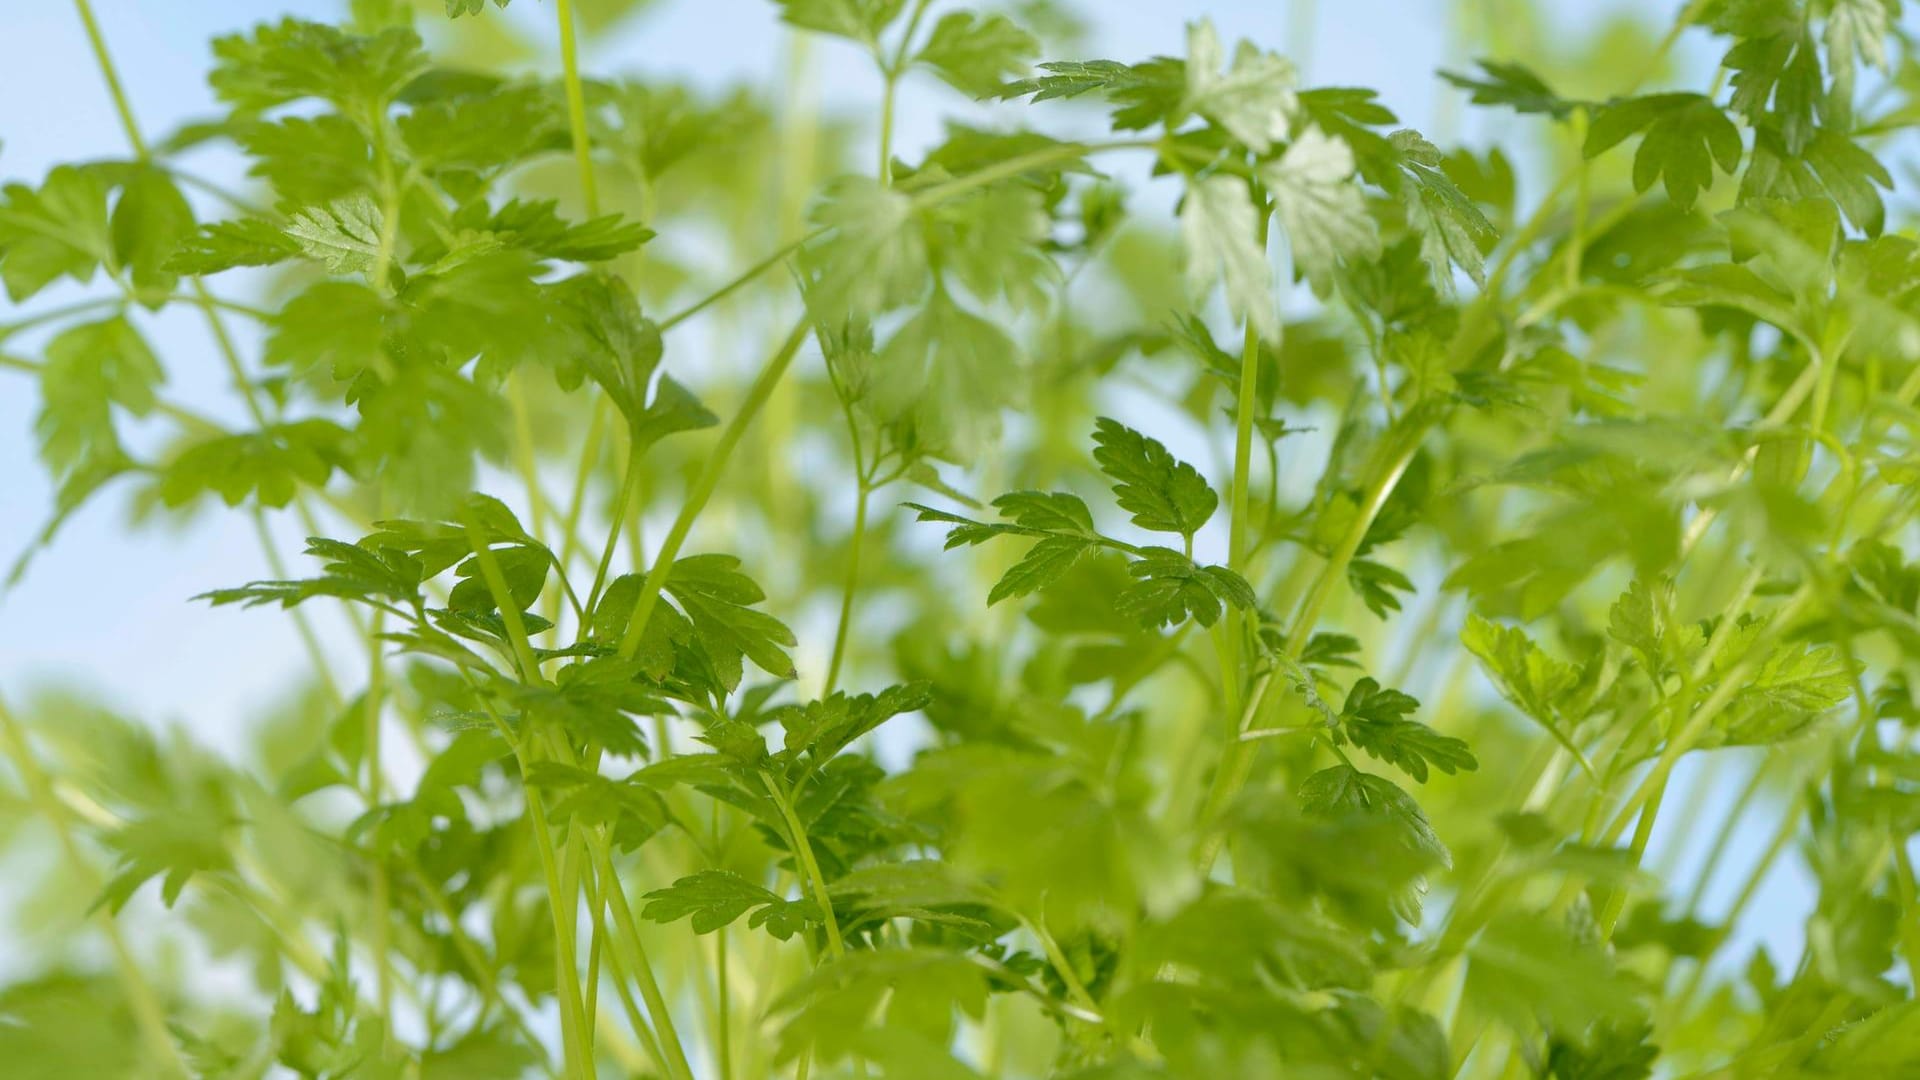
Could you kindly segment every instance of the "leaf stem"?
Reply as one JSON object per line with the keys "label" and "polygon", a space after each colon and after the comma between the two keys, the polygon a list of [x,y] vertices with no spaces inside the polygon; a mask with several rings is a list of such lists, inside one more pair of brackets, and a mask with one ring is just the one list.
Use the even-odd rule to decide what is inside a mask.
{"label": "leaf stem", "polygon": [[814,892],[816,901],[823,914],[829,954],[835,961],[844,957],[845,948],[832,904],[832,898],[811,846],[806,830],[787,795],[771,775],[762,770],[761,778],[787,826],[794,853]]}
{"label": "leaf stem", "polygon": [[872,489],[864,475],[860,480],[856,506],[856,514],[850,540],[847,566],[831,659],[822,694],[831,695],[837,686],[845,654],[855,597],[859,582],[862,548],[868,517],[869,498]]}
{"label": "leaf stem", "polygon": [[572,0],[557,0],[556,13],[559,29],[559,40],[572,146],[580,179],[586,212],[590,218],[599,215],[599,202],[592,162],[583,87],[579,72]]}
{"label": "leaf stem", "polygon": [[539,663],[532,649],[521,613],[491,548],[480,527],[478,519],[470,504],[461,508],[461,518],[470,545],[483,577],[496,604],[522,679],[537,686],[542,680]]}
{"label": "leaf stem", "polygon": [[607,905],[614,918],[616,951],[625,950],[624,963],[638,984],[665,1053],[669,1074],[675,1080],[693,1080],[693,1075],[671,1016],[671,1012],[649,963],[630,907],[611,859],[610,846],[605,836],[596,832],[589,838]]}
{"label": "leaf stem", "polygon": [[75,7],[83,23],[100,72],[107,86],[122,127],[137,158],[144,162],[150,157],[149,149],[134,118],[130,105],[88,0],[75,0]]}
{"label": "leaf stem", "polygon": [[[566,1074],[575,1080],[592,1077],[592,1050],[583,1040],[583,1007],[577,971],[577,907],[564,904],[559,865],[544,804],[537,789],[524,781],[530,770],[533,739],[517,737],[478,682],[462,668],[461,673],[503,739],[513,751],[521,771],[528,826],[533,835],[546,886],[554,929],[556,993],[560,1007]],[[469,535],[476,533],[469,523]]]}
{"label": "leaf stem", "polygon": [[930,4],[930,0],[915,0],[915,4],[891,60],[880,57],[876,45],[876,58],[880,61],[884,82],[879,137],[879,160],[877,174],[882,184],[890,186],[892,181],[891,164],[895,109],[898,85],[905,70],[906,57],[921,22]]}
{"label": "leaf stem", "polygon": [[798,351],[808,329],[808,320],[802,317],[763,368],[748,391],[748,395],[707,456],[702,469],[676,517],[644,581],[617,654],[623,659],[631,659],[638,650],[646,625],[675,560],[694,523],[718,485],[732,453],[752,421],[764,405]]}

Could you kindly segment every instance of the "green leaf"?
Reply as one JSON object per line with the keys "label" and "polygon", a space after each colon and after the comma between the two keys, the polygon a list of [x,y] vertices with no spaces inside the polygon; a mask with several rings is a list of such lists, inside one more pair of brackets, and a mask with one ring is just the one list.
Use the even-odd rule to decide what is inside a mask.
{"label": "green leaf", "polygon": [[1096,547],[1093,541],[1073,536],[1058,535],[1044,537],[1027,550],[1018,562],[1009,567],[989,592],[987,603],[991,606],[1005,599],[1015,599],[1029,595],[1053,583],[1079,562],[1081,558]]}
{"label": "green leaf", "polygon": [[1677,306],[1734,308],[1785,329],[1797,331],[1802,325],[1792,297],[1776,288],[1750,268],[1741,264],[1717,263],[1705,266],[1689,268],[1667,278],[1670,287],[1658,295],[1663,303]]}
{"label": "green leaf", "polygon": [[1206,628],[1219,619],[1224,604],[1243,610],[1253,610],[1258,600],[1250,585],[1234,571],[1222,566],[1202,566],[1179,552],[1161,546],[1142,549],[1139,557],[1128,565],[1129,574],[1138,579],[1114,598],[1117,610],[1148,628],[1174,625],[1191,618]]}
{"label": "green leaf", "polygon": [[1476,1005],[1522,1029],[1544,1021],[1557,1031],[1582,1031],[1596,1020],[1629,1019],[1637,1009],[1632,981],[1617,971],[1602,946],[1578,939],[1567,927],[1544,916],[1512,911],[1492,921],[1468,949],[1467,994]]}
{"label": "green leaf", "polygon": [[253,582],[243,587],[213,590],[195,597],[219,606],[235,603],[250,607],[274,602],[287,609],[315,597],[334,597],[364,601],[383,599],[410,605],[421,602],[419,590],[424,577],[421,563],[406,553],[393,548],[370,549],[336,540],[314,537],[308,539],[307,555],[327,560],[320,578]]}
{"label": "green leaf", "polygon": [[1833,124],[1842,127],[1850,126],[1857,71],[1856,58],[1884,73],[1890,70],[1886,43],[1900,11],[1898,0],[1834,0],[1828,7],[1824,35],[1833,86],[1828,99],[1834,113]]}
{"label": "green leaf", "polygon": [[229,506],[237,506],[251,496],[262,506],[285,507],[304,487],[323,488],[335,470],[351,470],[350,432],[330,420],[310,419],[270,425],[260,431],[210,438],[188,446],[163,467],[158,490],[161,500],[169,506],[183,506],[206,492],[216,493]]}
{"label": "green leaf", "polygon": [[327,113],[312,117],[289,116],[269,122],[251,122],[239,127],[233,137],[252,160],[247,174],[267,181],[281,200],[308,205],[320,205],[375,189],[377,181],[371,144],[358,125],[339,114]]}
{"label": "green leaf", "polygon": [[109,223],[117,263],[126,269],[136,290],[153,297],[155,306],[173,289],[179,275],[168,266],[170,257],[185,239],[194,234],[196,227],[192,210],[170,176],[156,166],[144,165],[135,168],[123,185]]}
{"label": "green leaf", "polygon": [[1712,186],[1714,164],[1730,175],[1738,166],[1743,150],[1738,130],[1711,98],[1691,93],[1666,93],[1619,100],[1604,105],[1594,117],[1582,151],[1591,160],[1637,132],[1646,131],[1634,160],[1633,181],[1637,191],[1644,191],[1663,176],[1669,200],[1682,209],[1691,207],[1698,193]]}
{"label": "green leaf", "polygon": [[872,44],[902,10],[905,0],[774,0],[784,21],[795,26],[847,38],[859,42]]}
{"label": "green leaf", "polygon": [[1096,421],[1094,460],[1114,482],[1114,492],[1120,508],[1132,514],[1133,524],[1152,531],[1173,532],[1190,537],[1206,523],[1218,505],[1218,497],[1195,467],[1174,458],[1161,443],[1104,416]]}
{"label": "green leaf", "polygon": [[637,249],[654,236],[653,230],[615,214],[602,215],[575,224],[559,217],[555,200],[523,201],[515,198],[489,214],[484,203],[472,203],[454,215],[455,225],[489,234],[506,243],[523,248],[542,257],[578,262],[604,262]]}
{"label": "green leaf", "polygon": [[1479,659],[1501,694],[1563,744],[1590,773],[1584,755],[1573,742],[1566,720],[1561,716],[1560,705],[1579,684],[1579,673],[1574,666],[1550,656],[1518,628],[1498,625],[1471,613],[1461,634],[1461,643]]}
{"label": "green leaf", "polygon": [[1781,32],[1754,36],[1738,42],[1726,55],[1722,65],[1731,71],[1729,107],[1755,123],[1766,121],[1776,124],[1791,153],[1799,154],[1816,130],[1822,87],[1821,67],[1803,23],[1792,19],[1781,26]]}
{"label": "green leaf", "polygon": [[1791,199],[1832,198],[1852,225],[1870,236],[1880,235],[1885,223],[1885,206],[1877,188],[1892,188],[1892,176],[1880,161],[1844,134],[1825,127],[1818,131],[1799,154],[1788,151],[1780,134],[1770,126],[1756,127],[1753,153],[1741,186],[1741,199],[1769,197]]}
{"label": "green leaf", "polygon": [[42,458],[57,477],[66,477],[90,463],[124,458],[112,419],[115,406],[140,417],[155,407],[156,389],[165,378],[160,364],[142,336],[126,318],[118,317],[70,326],[46,345],[46,360],[40,370],[41,409],[34,422]]}
{"label": "green leaf", "polygon": [[6,185],[0,208],[0,276],[12,301],[24,301],[62,276],[84,283],[90,280],[96,267],[111,257],[112,241],[106,201],[107,188],[95,170],[63,164],[51,170],[39,190],[18,183]]}
{"label": "green leaf", "polygon": [[1347,816],[1390,822],[1397,830],[1402,844],[1408,849],[1431,858],[1443,866],[1451,866],[1451,854],[1432,828],[1424,812],[1410,795],[1388,780],[1344,764],[1314,773],[1301,782],[1298,795],[1303,810],[1310,815],[1338,820]]}
{"label": "green leaf", "polygon": [[1298,103],[1295,93],[1297,72],[1291,63],[1244,40],[1237,44],[1231,65],[1223,71],[1224,51],[1211,21],[1203,18],[1187,26],[1186,88],[1181,107],[1207,117],[1257,154],[1266,154],[1274,142],[1287,138]]}
{"label": "green leaf", "polygon": [[893,717],[924,708],[931,700],[929,683],[923,681],[890,687],[878,694],[847,695],[837,692],[823,699],[800,705],[788,705],[769,711],[765,717],[779,723],[785,732],[784,749],[791,754],[807,753],[818,761],[825,761]]}
{"label": "green leaf", "polygon": [[1567,119],[1576,103],[1561,98],[1537,73],[1519,63],[1480,58],[1475,61],[1483,74],[1481,78],[1442,70],[1440,76],[1460,89],[1470,91],[1472,104],[1506,106],[1522,114],[1543,114],[1558,120]]}
{"label": "green leaf", "polygon": [[331,273],[369,272],[374,267],[381,246],[382,216],[379,208],[368,196],[356,195],[321,207],[309,208],[293,215],[285,231],[305,255],[323,263]]}
{"label": "green leaf", "polygon": [[[479,15],[484,12],[486,0],[445,0],[447,18],[457,18],[463,15]],[[496,8],[505,9],[511,0],[493,0]]]}
{"label": "green leaf", "polygon": [[592,745],[597,745],[614,755],[637,757],[647,753],[647,742],[634,717],[671,717],[675,712],[639,662],[600,656],[561,668],[551,687],[513,687],[508,693],[527,715],[551,724]]}
{"label": "green leaf", "polygon": [[949,459],[970,460],[999,433],[1001,409],[1016,402],[1021,391],[1021,356],[1017,344],[998,323],[964,308],[942,292],[902,326],[881,350],[870,397],[878,415],[909,422],[928,450]]}
{"label": "green leaf", "polygon": [[[785,1062],[809,1050],[818,1063],[834,1063],[852,1054],[875,1051],[907,1062],[904,1072],[888,1068],[888,1075],[956,1080],[956,1072],[938,1064],[954,1034],[956,1014],[983,1017],[989,995],[985,969],[955,951],[925,946],[850,951],[846,956],[822,964],[775,1000],[768,1011],[787,1018],[780,1030],[778,1060]],[[915,1047],[911,1052],[900,1047],[903,1041]]]}
{"label": "green leaf", "polygon": [[582,827],[608,827],[616,847],[627,852],[637,848],[672,821],[672,815],[661,795],[648,785],[610,778],[587,770],[550,761],[534,762],[525,778],[527,783],[548,793],[550,818],[559,823],[576,822]]}
{"label": "green leaf", "polygon": [[[647,388],[664,352],[658,327],[642,315],[637,298],[623,280],[607,275],[588,274],[565,281],[559,294],[577,338],[570,352],[579,369],[561,368],[562,385],[578,384],[580,370],[602,388],[631,425],[639,425],[646,410]],[[671,401],[686,392],[671,381],[664,381],[659,395]]]}
{"label": "green leaf", "polygon": [[546,150],[565,145],[566,120],[559,96],[545,85],[498,82],[469,93],[449,93],[418,102],[396,122],[402,138],[423,167],[430,170],[455,169],[492,170],[506,168]]}
{"label": "green leaf", "polygon": [[[1756,670],[1743,676],[1737,694],[1715,720],[1711,745],[1769,745],[1799,736],[1825,712],[1847,701],[1853,693],[1853,679],[1859,670],[1835,646],[1790,641],[1773,647]],[[1747,653],[1746,640],[1759,633],[1762,624],[1754,623],[1738,632],[1722,655],[1738,657]],[[1730,669],[1733,660],[1720,666]]]}
{"label": "green leaf", "polygon": [[409,29],[390,28],[365,37],[319,23],[284,18],[280,23],[258,25],[250,36],[234,35],[214,39],[213,50],[216,62],[208,80],[218,98],[242,110],[261,110],[306,98],[320,98],[355,112],[370,113],[393,99],[405,85],[424,70],[426,61],[419,38]]}
{"label": "green leaf", "polygon": [[722,686],[729,692],[738,687],[742,675],[741,658],[751,659],[758,668],[778,678],[795,678],[794,664],[783,649],[797,644],[792,632],[776,618],[748,606],[766,599],[763,591],[749,578],[737,570],[741,560],[729,555],[700,555],[677,559],[668,577],[664,590],[675,599],[691,623],[700,646],[714,665]]}
{"label": "green leaf", "polygon": [[1399,767],[1420,783],[1427,782],[1429,766],[1451,775],[1459,770],[1474,771],[1479,765],[1463,740],[1440,734],[1422,723],[1405,719],[1419,704],[1417,700],[1399,691],[1381,688],[1372,677],[1364,677],[1353,684],[1340,714],[1342,735],[1374,757]]}
{"label": "green leaf", "polygon": [[802,251],[801,262],[811,282],[807,303],[827,323],[837,322],[845,313],[875,313],[903,305],[920,297],[927,287],[928,256],[924,235],[914,225],[916,214],[910,196],[870,179],[849,176],[830,183],[811,213],[812,223],[831,232]]}
{"label": "green leaf", "polygon": [[1263,337],[1272,340],[1278,332],[1279,321],[1272,294],[1272,275],[1265,251],[1258,241],[1261,215],[1256,210],[1246,181],[1234,175],[1218,173],[1189,182],[1180,215],[1181,231],[1186,251],[1185,278],[1190,294],[1203,297],[1217,281],[1224,280],[1228,306],[1237,316],[1251,322]]}
{"label": "green leaf", "polygon": [[265,362],[302,375],[319,369],[340,382],[350,382],[381,360],[387,321],[392,311],[390,303],[369,286],[357,281],[318,281],[288,301],[273,315],[264,353]]}
{"label": "green leaf", "polygon": [[1376,259],[1381,248],[1377,228],[1353,179],[1354,155],[1345,142],[1324,135],[1317,126],[1309,126],[1296,137],[1277,161],[1261,166],[1259,174],[1272,198],[1275,212],[1287,234],[1297,270],[1318,288],[1330,284],[1335,266],[1344,259]]}
{"label": "green leaf", "polygon": [[1186,111],[1187,76],[1183,61],[1162,57],[1135,66],[1108,60],[1049,62],[1038,65],[1049,74],[1011,83],[1001,89],[1000,97],[1009,99],[1031,95],[1034,102],[1072,98],[1097,91],[1115,105],[1111,125],[1119,131],[1141,130],[1156,124],[1174,122]]}
{"label": "green leaf", "polygon": [[1016,491],[995,498],[992,504],[1003,517],[1024,528],[1069,533],[1092,539],[1098,536],[1088,507],[1078,496],[1063,492]]}
{"label": "green leaf", "polygon": [[1402,610],[1398,593],[1414,591],[1414,584],[1403,572],[1373,559],[1353,558],[1349,563],[1346,575],[1349,583],[1369,610],[1378,618],[1388,618],[1388,612]]}
{"label": "green leaf", "polygon": [[728,870],[705,870],[680,878],[669,887],[646,893],[642,917],[665,924],[690,917],[695,934],[705,934],[719,930],[751,911],[750,928],[763,927],[783,942],[810,924],[825,921],[818,905],[811,899],[788,900]]}
{"label": "green leaf", "polygon": [[[1649,673],[1656,678],[1662,678],[1690,649],[1689,629],[1676,624],[1673,609],[1674,586],[1671,580],[1664,579],[1652,584],[1637,577],[1610,608],[1608,633],[1611,637],[1639,654]],[[1697,639],[1697,631],[1690,636]]]}
{"label": "green leaf", "polygon": [[1452,266],[1457,266],[1478,284],[1484,286],[1484,253],[1491,248],[1498,235],[1475,204],[1444,171],[1442,156],[1437,148],[1411,129],[1394,132],[1390,143],[1399,154],[1404,177],[1411,182],[1403,185],[1400,193],[1411,225],[1420,233],[1422,258],[1428,263],[1442,293],[1451,293]]}
{"label": "green leaf", "polygon": [[109,1076],[137,1075],[153,1051],[139,1036],[140,1023],[121,988],[122,982],[108,975],[90,976],[53,970],[43,974],[12,979],[0,992],[0,1013],[10,1020],[0,1027],[0,1057],[7,1061],[9,1074],[19,1080],[58,1080],[76,1075]]}
{"label": "green leaf", "polygon": [[1025,72],[1033,58],[1039,53],[1039,43],[1032,35],[1004,15],[978,15],[964,10],[946,14],[942,17],[913,61],[930,66],[941,78],[960,91],[976,98],[988,98],[999,92],[1008,78]]}
{"label": "green leaf", "polygon": [[[514,544],[489,549],[506,587],[509,599],[523,612],[533,609],[544,589],[546,579],[555,559],[550,551],[534,544]],[[498,611],[500,607],[490,583],[484,574],[478,556],[473,554],[457,564],[456,573],[460,579],[449,594],[449,608],[468,613],[485,613]]]}
{"label": "green leaf", "polygon": [[185,237],[166,259],[164,267],[173,273],[197,276],[212,274],[235,268],[273,265],[299,254],[301,249],[279,226],[259,218],[241,218],[204,225],[197,233]]}

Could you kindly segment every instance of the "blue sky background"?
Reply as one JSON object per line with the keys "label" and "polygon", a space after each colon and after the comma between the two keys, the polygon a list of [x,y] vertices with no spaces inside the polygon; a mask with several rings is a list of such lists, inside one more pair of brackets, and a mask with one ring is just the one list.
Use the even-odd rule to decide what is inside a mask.
{"label": "blue sky background", "polygon": [[[20,585],[0,595],[0,690],[16,701],[33,685],[77,685],[153,722],[183,724],[216,746],[242,729],[249,714],[287,693],[304,662],[289,619],[189,606],[194,593],[268,574],[246,514],[206,513],[185,529],[125,530],[125,501],[110,496],[79,513]],[[1406,123],[1444,140],[1499,141],[1501,117],[1485,130],[1458,130],[1458,95],[1439,84],[1433,71],[1465,62],[1447,3],[1437,0],[1322,0],[1307,42],[1289,40],[1297,25],[1292,5],[1275,0],[1106,0],[1082,9],[1097,12],[1088,54],[1127,60],[1180,50],[1186,21],[1208,15],[1227,39],[1245,37],[1303,60],[1309,84],[1373,86]],[[37,181],[56,162],[125,155],[126,143],[71,5],[46,1],[10,3],[0,35],[0,179]],[[209,38],[282,13],[330,19],[345,6],[336,0],[96,0],[95,6],[142,126],[150,136],[214,108],[204,78]],[[778,71],[786,34],[766,0],[665,0],[586,54],[593,72],[668,75],[715,87]],[[34,394],[19,374],[0,370],[0,566],[29,544],[51,506],[51,489],[33,453]],[[243,420],[197,313],[182,309],[152,323],[152,340],[169,362],[172,395],[228,419]],[[1765,885],[1748,933],[1791,955],[1812,894],[1802,872],[1790,865]],[[818,46],[816,70],[827,110],[864,111],[877,92],[875,77],[859,53],[825,40]],[[1675,5],[1655,0],[1555,0],[1571,44],[1623,11],[1637,11],[1662,26]],[[907,157],[936,134],[949,95],[909,86],[901,106],[899,147]],[[1679,792],[1656,837],[1656,865],[1670,837],[1704,838],[1731,794],[1708,798],[1701,821],[1685,821]],[[505,16],[549,33],[552,4],[521,0]],[[238,159],[213,153],[196,162],[201,171],[240,187]],[[1712,48],[1700,34],[1689,34],[1678,53],[1688,67],[1712,63]],[[29,312],[91,295],[69,282],[35,297]],[[282,551],[297,552],[299,529],[283,513],[272,522]],[[1740,846],[1756,848],[1773,829],[1770,811]],[[10,351],[35,352],[36,338],[9,340]],[[1727,865],[1739,868],[1754,851],[1728,852]],[[231,325],[251,355],[250,326]],[[0,298],[0,321],[20,315]],[[335,634],[342,658],[352,646]],[[1691,861],[1698,848],[1673,853]]]}

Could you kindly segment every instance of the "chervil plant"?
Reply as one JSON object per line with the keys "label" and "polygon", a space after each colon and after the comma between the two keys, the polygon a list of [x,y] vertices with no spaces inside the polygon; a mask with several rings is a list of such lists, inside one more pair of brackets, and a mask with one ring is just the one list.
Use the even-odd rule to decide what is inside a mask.
{"label": "chervil plant", "polygon": [[[1074,18],[1046,2],[983,11],[931,0],[775,0],[799,71],[810,45],[873,66],[874,116],[821,116],[802,77],[725,94],[580,70],[576,38],[620,5],[356,2],[343,24],[272,21],[215,40],[209,82],[225,111],[167,133],[145,130],[88,0],[75,2],[129,149],[8,184],[0,198],[5,391],[35,400],[34,438],[58,492],[40,542],[95,499],[129,498],[144,522],[243,513],[258,527],[268,578],[209,581],[188,617],[232,628],[292,619],[307,675],[246,745],[208,748],[70,695],[18,693],[0,707],[16,919],[0,989],[0,1072],[13,1077],[1310,1078],[1920,1077],[1920,926],[1912,838],[1920,826],[1920,530],[1920,245],[1902,233],[1897,163],[1920,116],[1920,76],[1894,0],[1692,0],[1658,41],[1622,29],[1581,44],[1507,3],[1475,66],[1440,76],[1501,136],[1485,149],[1446,149],[1401,123],[1370,89],[1305,86],[1290,60],[1198,21],[1151,59],[1084,59]],[[940,100],[954,119],[923,154],[894,139],[906,93]],[[163,362],[152,331],[174,309],[204,324],[204,348]],[[169,365],[224,365],[230,401],[176,396]],[[208,146],[244,155],[244,184],[201,174]],[[552,67],[529,68],[528,14],[559,41]],[[1721,58],[1689,82],[1679,42]],[[1762,902],[1776,880],[1804,882],[1805,898]]]}

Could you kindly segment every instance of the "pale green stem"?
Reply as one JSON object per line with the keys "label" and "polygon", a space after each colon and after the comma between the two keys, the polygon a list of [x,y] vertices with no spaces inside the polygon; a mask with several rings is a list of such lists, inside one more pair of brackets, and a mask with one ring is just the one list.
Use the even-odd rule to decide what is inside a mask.
{"label": "pale green stem", "polygon": [[637,651],[646,625],[680,549],[724,473],[731,454],[794,358],[807,332],[808,322],[802,317],[757,377],[744,401],[707,456],[702,469],[664,540],[644,581],[618,652],[621,659],[631,659]]}
{"label": "pale green stem", "polygon": [[572,0],[557,0],[556,6],[563,73],[572,145],[580,178],[585,207],[590,217],[600,214],[597,187],[592,164],[583,88],[579,72]]}
{"label": "pale green stem", "polygon": [[635,978],[657,1031],[666,1059],[670,1076],[677,1080],[692,1080],[692,1073],[673,1022],[669,1006],[653,974],[633,916],[611,858],[606,838],[597,834],[590,838],[607,904],[614,917],[616,955],[624,951],[623,960],[630,976]]}
{"label": "pale green stem", "polygon": [[856,515],[849,543],[848,561],[831,659],[822,695],[831,695],[837,687],[846,649],[860,572],[862,547],[867,524],[869,497],[872,490],[863,476],[860,481],[856,507]]}
{"label": "pale green stem", "polygon": [[807,833],[786,793],[773,777],[763,772],[762,780],[786,824],[796,857],[814,891],[817,904],[822,909],[829,954],[836,961],[846,954],[841,933],[833,908],[831,895],[814,854]]}

